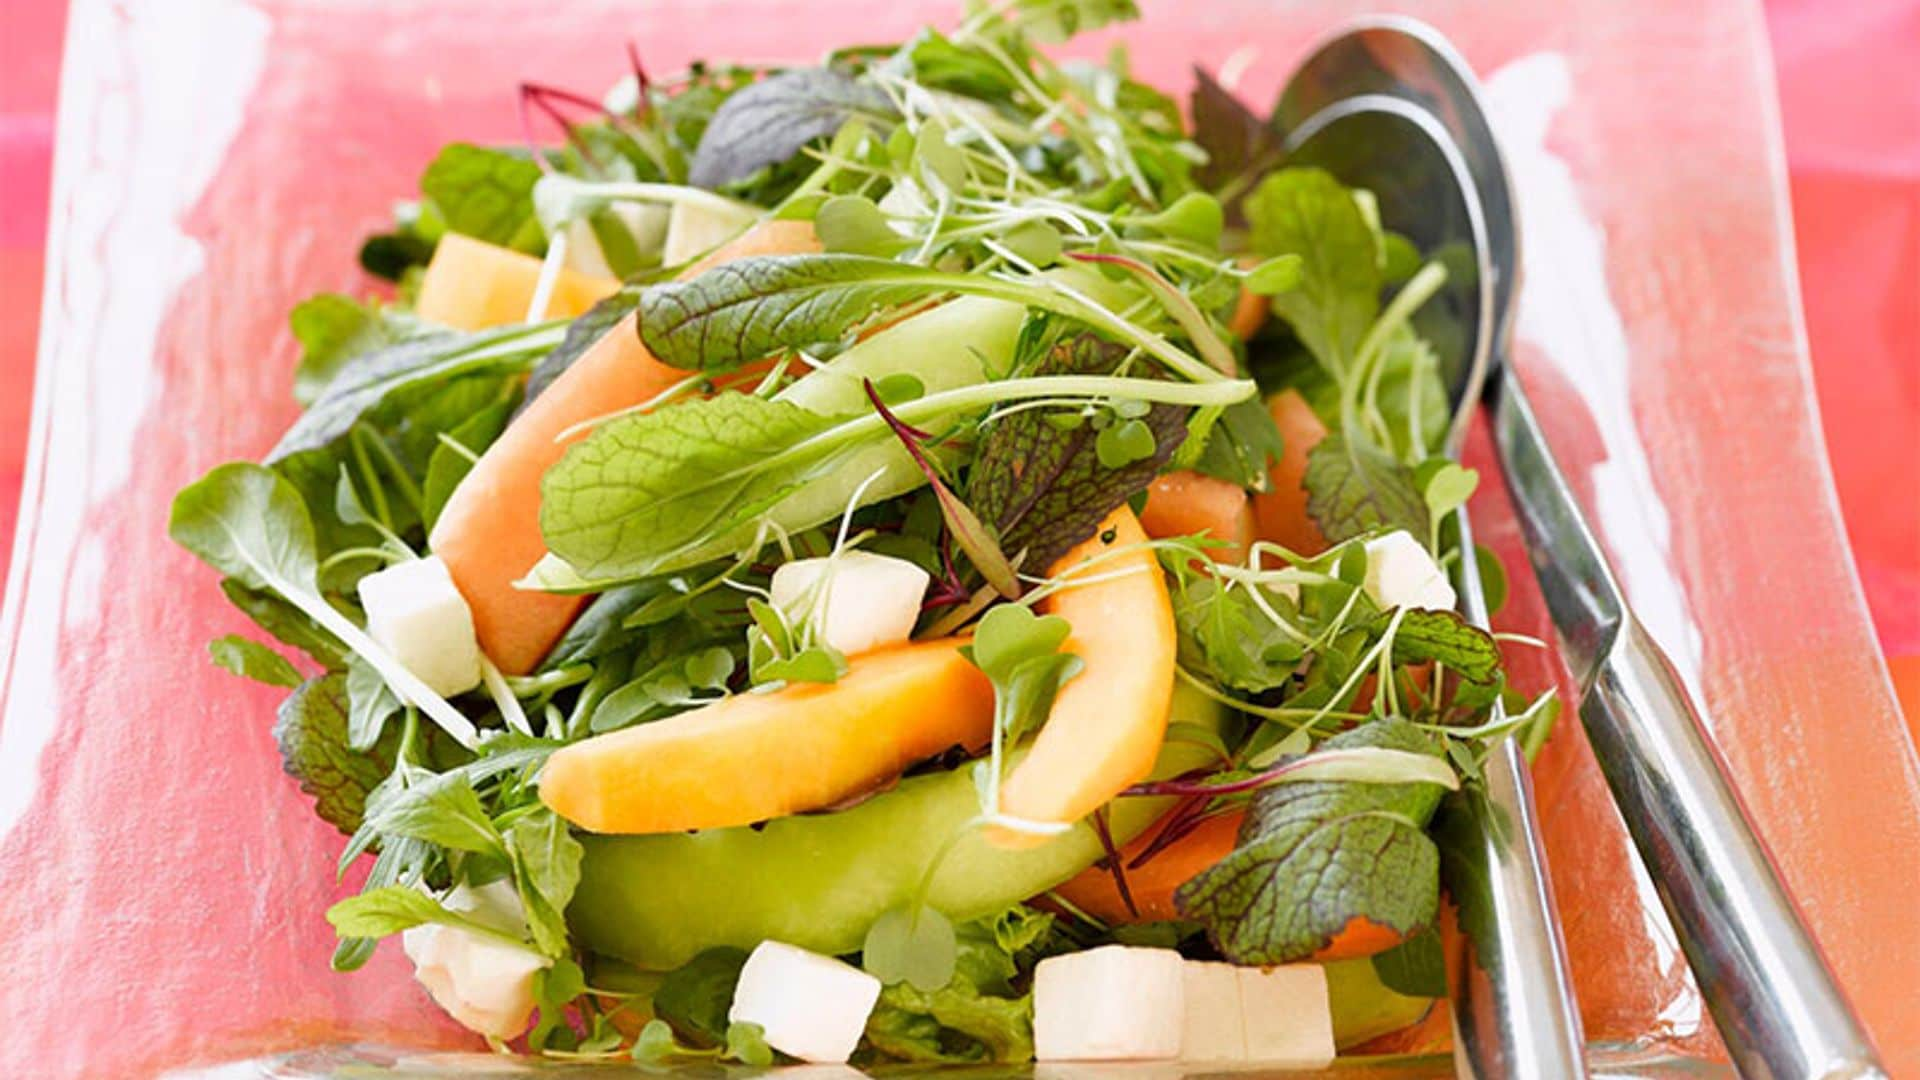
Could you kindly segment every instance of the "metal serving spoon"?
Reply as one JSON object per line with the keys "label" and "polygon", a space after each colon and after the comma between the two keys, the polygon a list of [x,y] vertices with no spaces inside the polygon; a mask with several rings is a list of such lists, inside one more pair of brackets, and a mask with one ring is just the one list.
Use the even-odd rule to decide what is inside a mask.
{"label": "metal serving spoon", "polygon": [[[1448,799],[1438,827],[1447,886],[1458,907],[1468,945],[1465,970],[1452,989],[1457,1070],[1464,1077],[1548,1076],[1574,1078],[1587,1076],[1580,1025],[1536,827],[1528,772],[1516,740],[1509,736],[1495,745],[1484,766],[1486,786]],[[1383,221],[1426,251],[1451,251],[1449,283],[1422,312],[1450,324],[1436,336],[1443,380],[1456,415],[1446,440],[1446,452],[1457,456],[1466,426],[1460,420],[1477,402],[1501,313],[1496,300],[1497,271],[1490,262],[1487,223],[1467,166],[1436,118],[1419,106],[1389,94],[1360,93],[1333,101],[1287,130],[1288,161],[1319,166],[1374,195]],[[1488,615],[1477,564],[1467,557],[1455,569],[1464,616],[1486,628]],[[1464,509],[1455,516],[1464,551],[1472,551],[1472,530]],[[1295,79],[1317,74],[1311,62]]]}
{"label": "metal serving spoon", "polygon": [[[1566,660],[1582,687],[1581,716],[1598,761],[1679,936],[1717,1025],[1741,1073],[1758,1077],[1879,1077],[1885,1071],[1781,883],[1694,705],[1667,658],[1633,614],[1556,463],[1519,380],[1503,362],[1520,260],[1510,186],[1467,65],[1436,31],[1412,19],[1372,19],[1327,40],[1291,79],[1275,114],[1282,131],[1306,132],[1357,100],[1386,97],[1417,104],[1463,165],[1481,215],[1480,267],[1486,283],[1481,336],[1492,348],[1446,372],[1461,409],[1448,439],[1455,447],[1482,386],[1492,411],[1496,448]],[[1501,989],[1496,977],[1488,1019],[1507,1029],[1528,992]],[[1468,989],[1459,1024],[1469,1058],[1480,1017]],[[1350,182],[1373,186],[1366,176],[1342,176]]]}

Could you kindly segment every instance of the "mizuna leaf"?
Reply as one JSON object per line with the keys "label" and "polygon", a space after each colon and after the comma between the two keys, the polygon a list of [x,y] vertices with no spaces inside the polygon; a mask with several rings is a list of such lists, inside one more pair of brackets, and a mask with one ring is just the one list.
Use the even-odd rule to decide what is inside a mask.
{"label": "mizuna leaf", "polygon": [[1427,507],[1410,468],[1365,440],[1346,433],[1333,433],[1317,444],[1309,454],[1303,484],[1308,493],[1307,511],[1326,537],[1333,544],[1381,529],[1403,529],[1418,537],[1428,536],[1429,520]]}
{"label": "mizuna leaf", "polygon": [[[1432,925],[1438,903],[1438,852],[1424,829],[1445,789],[1428,783],[1383,784],[1328,780],[1284,783],[1263,788],[1254,795],[1235,851],[1175,891],[1175,902],[1183,915],[1201,922],[1224,958],[1239,964],[1274,965],[1305,959],[1328,946],[1354,919],[1366,919],[1406,936]],[[1406,721],[1387,719],[1371,723],[1326,740],[1322,749],[1375,747],[1439,758],[1434,742]]]}
{"label": "mizuna leaf", "polygon": [[[1041,569],[1092,533],[1101,518],[1147,486],[1184,439],[1186,410],[1171,405],[1154,405],[1143,419],[1154,438],[1154,452],[1115,469],[1100,463],[1097,433],[1089,422],[1063,429],[1042,410],[1029,410],[1002,417],[987,429],[968,480],[967,498],[981,519],[999,533],[1001,550],[1013,555],[1026,551],[1024,566]],[[1081,335],[1057,346],[1038,367],[1041,375],[1108,373],[1117,367],[1127,350],[1089,335]]]}
{"label": "mizuna leaf", "polygon": [[689,172],[688,183],[711,190],[746,178],[762,168],[788,160],[810,142],[833,135],[847,120],[863,116],[872,118],[878,127],[889,126],[896,115],[886,94],[841,72],[820,68],[804,68],[778,73],[733,94],[715,113],[700,140]]}

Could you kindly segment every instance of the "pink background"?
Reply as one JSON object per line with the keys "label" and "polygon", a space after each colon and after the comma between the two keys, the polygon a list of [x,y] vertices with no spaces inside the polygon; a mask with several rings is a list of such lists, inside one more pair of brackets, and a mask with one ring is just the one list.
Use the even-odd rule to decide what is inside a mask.
{"label": "pink background", "polygon": [[[1880,642],[1911,669],[1920,659],[1920,500],[1913,496],[1912,471],[1920,455],[1920,365],[1914,359],[1920,331],[1915,271],[1920,269],[1920,86],[1909,75],[1920,56],[1920,3],[1853,4],[1852,14],[1836,14],[1831,3],[1779,3],[1769,10],[1782,76],[1784,108],[1808,319],[1830,446],[1855,553],[1872,601]],[[14,1],[0,15],[0,39],[8,53],[0,78],[0,232],[0,416],[0,534],[10,533],[19,482],[41,269],[49,150],[52,139],[51,107],[62,18],[60,5]],[[152,848],[152,821],[120,821],[100,803],[44,805],[45,812],[59,814],[62,805],[98,827],[91,844],[65,849],[69,858],[53,859],[51,849],[78,837],[51,836],[46,864],[80,876],[36,884],[65,889],[52,904],[56,910],[72,903],[72,916],[100,904],[135,900],[151,882],[81,874],[90,858],[104,865],[143,865],[142,860],[125,858],[132,851]],[[1598,895],[1625,871],[1610,836],[1596,845],[1610,848],[1607,857],[1556,859],[1564,906],[1579,909],[1568,927],[1576,945],[1610,942],[1617,947],[1632,939],[1632,909],[1578,903],[1580,897]],[[1583,822],[1603,832],[1611,827],[1603,801],[1592,800],[1594,779],[1576,740],[1543,762],[1543,778],[1560,802],[1548,810],[1564,824],[1549,839],[1549,848],[1571,855],[1566,843],[1593,847],[1603,838],[1591,829],[1576,828]],[[1812,777],[1773,773],[1792,764],[1770,761],[1759,745],[1736,747],[1735,766],[1743,775],[1768,778],[1753,793],[1764,822],[1791,820],[1795,810],[1831,809],[1844,800],[1797,800],[1794,795],[1851,783],[1829,753],[1820,755],[1828,766]],[[1833,657],[1823,668],[1804,640],[1793,639],[1791,623],[1783,621],[1778,630],[1745,637],[1746,651],[1774,670],[1792,669],[1803,684],[1844,670],[1847,678],[1876,678],[1857,638],[1843,664]],[[1806,520],[1805,535],[1795,536],[1792,514],[1768,514],[1762,505],[1753,516],[1769,525],[1765,536],[1709,538],[1730,549],[1761,544],[1781,553],[1784,576],[1807,567],[1833,547],[1819,523]],[[1640,218],[1620,234],[1626,244],[1650,247],[1687,236],[1688,221],[1677,213],[1683,208],[1647,192],[1648,176],[1620,175],[1619,189],[1638,192],[1639,205],[1671,206],[1674,216]],[[1816,922],[1829,917],[1844,925],[1879,927],[1881,934],[1830,944],[1846,963],[1860,964],[1867,950],[1904,947],[1884,936],[1893,925],[1911,931],[1911,919],[1898,920],[1898,910],[1871,912],[1813,911]],[[264,312],[223,312],[204,295],[183,310],[184,325],[206,333],[209,340],[241,340],[228,334],[234,327],[263,328],[279,318]],[[1687,340],[1670,344],[1684,357],[1709,349],[1753,350],[1753,326],[1729,325],[1702,317]],[[1771,286],[1765,264],[1689,256],[1670,265],[1713,270],[1726,276],[1714,284],[1727,290],[1751,286],[1763,297]],[[140,738],[139,721],[102,717],[85,732],[69,727],[74,747],[125,759],[129,750],[111,748],[116,739]],[[1711,400],[1718,388],[1701,383],[1704,376],[1681,366],[1658,377],[1661,385],[1645,388],[1663,406]],[[90,657],[112,674],[88,700],[104,708],[114,697],[114,687],[143,693],[138,658],[104,653]],[[218,429],[203,431],[209,450],[258,442],[254,428],[270,425],[276,417],[201,417]],[[232,266],[258,267],[272,261],[259,250],[261,239],[271,243],[272,233],[235,228],[216,252]],[[1822,859],[1818,848],[1807,850],[1807,838],[1774,834],[1784,856],[1812,879],[1799,882],[1818,893],[1821,868],[1838,869]],[[179,923],[177,918],[150,922],[131,919],[106,927],[106,940],[141,945],[128,937]],[[143,794],[194,798],[194,776],[150,777],[154,790]],[[305,818],[298,821],[256,823],[265,834],[296,835],[318,842],[320,827]],[[333,1002],[336,1018],[398,1017],[374,1001]],[[230,942],[181,943],[219,953],[199,969],[209,977],[223,963],[245,963]],[[1730,605],[1723,592],[1764,588],[1765,582],[1708,583],[1708,611]],[[272,373],[257,369],[234,400],[275,399],[264,384]],[[327,185],[327,197],[346,203],[349,196],[333,189],[388,183],[385,178],[347,176]],[[236,692],[229,687],[221,693],[226,702],[265,711],[272,694]],[[139,987],[141,972],[123,972],[130,981],[121,994],[129,1001],[158,1000],[156,987]],[[1719,61],[1723,69],[1726,55],[1745,55],[1759,36],[1729,34]],[[347,285],[352,268],[334,259],[324,273],[301,279],[306,287],[316,278]],[[113,1033],[83,1016],[74,1017],[76,1038],[113,1038]],[[1738,679],[1708,689],[1735,706],[1742,701],[1746,684]],[[296,812],[298,800],[272,797],[260,808],[264,818]],[[1610,995],[1589,993],[1611,977],[1590,970],[1582,989],[1591,1009]],[[77,800],[96,782],[107,783],[110,777],[74,774],[67,794]],[[1873,890],[1876,905],[1903,903],[1898,888]],[[1628,308],[1659,303],[1656,291],[1627,296]],[[334,230],[328,233],[328,252],[349,250],[350,244]],[[1843,822],[1804,822],[1801,832],[1821,833]],[[1886,822],[1885,843],[1915,822]],[[255,924],[273,926],[287,914],[277,906]],[[1659,73],[1650,71],[1636,93],[1663,84]],[[1742,252],[1741,237],[1722,236],[1725,252]],[[1756,203],[1755,231],[1766,232],[1764,203]],[[1724,430],[1735,438],[1740,425],[1704,425],[1702,431]],[[370,130],[382,125],[378,115],[355,118]],[[78,642],[103,649],[109,640],[105,634]],[[253,161],[272,161],[274,152],[256,146]],[[258,737],[241,749],[269,753]],[[489,70],[509,63],[496,55],[485,59]],[[89,957],[88,962],[112,968],[110,957]],[[1728,163],[1751,169],[1751,159],[1734,157]],[[278,866],[262,870],[285,875],[299,869]],[[1589,1014],[1589,1024],[1605,1029],[1604,1017]],[[163,709],[131,709],[156,719]],[[263,881],[255,898],[264,902],[270,893]],[[300,886],[290,880],[274,886],[284,892]],[[54,947],[54,936],[35,938],[41,946]],[[268,131],[255,134],[270,141],[280,136]],[[408,992],[404,980],[393,983],[397,992]],[[1767,492],[1754,490],[1751,497],[1765,501]],[[1733,12],[1751,11],[1734,4],[1724,5]],[[1696,452],[1692,460],[1709,460],[1711,455]],[[310,887],[314,882],[303,873],[299,881]],[[1553,389],[1543,386],[1550,407]],[[38,969],[32,957],[17,957]],[[396,188],[380,187],[380,198]],[[773,29],[760,25],[757,37]],[[219,783],[218,775],[198,781]],[[1791,416],[1790,401],[1780,411]],[[1757,341],[1773,340],[1760,331]],[[143,537],[139,550],[152,547]],[[205,1018],[219,1027],[217,1015]],[[1621,133],[1595,132],[1613,138]]]}

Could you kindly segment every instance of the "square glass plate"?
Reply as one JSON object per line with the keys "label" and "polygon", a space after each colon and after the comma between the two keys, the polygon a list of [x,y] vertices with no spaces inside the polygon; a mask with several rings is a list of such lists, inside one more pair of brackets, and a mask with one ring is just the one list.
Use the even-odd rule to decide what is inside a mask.
{"label": "square glass plate", "polygon": [[[351,976],[330,972],[326,904],[346,890],[330,874],[341,840],[281,773],[270,733],[275,695],[207,664],[204,641],[245,627],[206,571],[164,537],[172,492],[219,460],[260,455],[293,415],[286,311],[312,291],[367,289],[353,253],[444,141],[516,141],[515,81],[531,78],[594,92],[624,72],[627,40],[662,73],[700,57],[803,62],[840,43],[893,39],[958,17],[954,2],[498,0],[189,0],[143,5],[77,0],[69,24],[28,477],[0,628],[0,985],[0,1076],[131,1076],[289,1052],[282,1073],[377,1071],[401,1054],[475,1048],[426,1000],[394,947]],[[1736,777],[1816,932],[1895,1070],[1920,1067],[1920,940],[1912,921],[1920,874],[1920,772],[1875,651],[1831,492],[1801,334],[1770,60],[1759,9],[1747,0],[1442,1],[1402,6],[1448,33],[1482,74],[1518,189],[1526,269],[1517,325],[1517,363],[1634,600],[1707,707]],[[1536,768],[1547,845],[1588,1034],[1622,1070],[1711,1072],[1718,1042],[1570,711]],[[1138,73],[1171,89],[1189,85],[1189,64],[1242,70],[1239,91],[1262,106],[1316,38],[1366,7],[1355,0],[1148,0],[1143,22],[1075,43],[1081,53],[1127,41]],[[1504,629],[1551,637],[1497,484],[1485,484],[1476,520],[1515,573]],[[1563,676],[1548,653],[1521,656],[1521,678],[1539,686]],[[1444,1051],[1446,1024],[1438,1015],[1404,1042],[1409,1051]],[[1379,1064],[1383,1076],[1445,1073],[1446,1058]],[[494,1071],[500,1059],[466,1058],[426,1066]],[[1473,462],[1496,477],[1479,438]],[[350,1042],[405,1051],[323,1049]]]}

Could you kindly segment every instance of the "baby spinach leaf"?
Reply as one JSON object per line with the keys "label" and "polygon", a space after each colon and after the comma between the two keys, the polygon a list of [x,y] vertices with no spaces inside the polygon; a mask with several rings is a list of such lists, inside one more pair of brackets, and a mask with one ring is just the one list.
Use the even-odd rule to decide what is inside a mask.
{"label": "baby spinach leaf", "polygon": [[1379,530],[1405,529],[1418,538],[1428,536],[1429,520],[1427,507],[1410,468],[1354,431],[1331,433],[1310,451],[1303,482],[1308,494],[1307,511],[1330,542],[1336,543]]}
{"label": "baby spinach leaf", "polygon": [[292,688],[303,682],[301,675],[286,658],[266,646],[245,637],[230,634],[209,642],[208,649],[210,657],[216,665],[235,674],[269,685]]}
{"label": "baby spinach leaf", "polygon": [[360,302],[338,293],[320,293],[298,304],[289,316],[291,331],[302,348],[302,355],[294,375],[294,397],[301,405],[312,405],[347,362],[360,355],[434,332],[429,326],[403,310]]}
{"label": "baby spinach leaf", "polygon": [[717,946],[703,950],[682,966],[666,975],[655,992],[653,1000],[654,1013],[682,1037],[701,1047],[713,1047],[725,1043],[730,1007],[740,972],[747,959],[746,951],[728,946]]}
{"label": "baby spinach leaf", "polygon": [[1294,254],[1302,258],[1299,286],[1272,298],[1273,311],[1290,324],[1303,344],[1338,381],[1348,377],[1359,344],[1377,316],[1382,285],[1377,237],[1350,190],[1324,171],[1313,168],[1286,168],[1268,175],[1245,202],[1253,250],[1265,257]]}
{"label": "baby spinach leaf", "polygon": [[454,142],[444,147],[421,176],[421,190],[444,220],[447,229],[490,243],[532,253],[539,252],[544,236],[533,210],[532,191],[542,172],[525,153]]}
{"label": "baby spinach leaf", "polygon": [[823,68],[801,68],[778,73],[734,93],[715,111],[700,140],[689,171],[688,183],[712,190],[747,178],[764,167],[786,161],[812,141],[831,136],[850,120],[863,117],[873,120],[876,128],[884,131],[896,116],[888,97],[878,89],[842,72]]}
{"label": "baby spinach leaf", "polygon": [[[1318,780],[1276,784],[1259,790],[1253,797],[1234,852],[1175,891],[1175,902],[1182,915],[1200,921],[1223,956],[1237,964],[1281,964],[1303,959],[1324,948],[1356,918],[1364,918],[1407,936],[1432,925],[1438,903],[1438,853],[1424,829],[1445,790],[1437,784]],[[1374,747],[1439,758],[1441,754],[1430,738],[1405,721],[1385,718],[1337,735],[1321,745],[1327,749]]]}
{"label": "baby spinach leaf", "polygon": [[[1042,569],[1087,537],[1107,514],[1147,486],[1186,436],[1183,408],[1155,404],[1141,421],[1153,438],[1153,451],[1116,468],[1104,464],[1097,449],[1100,433],[1084,422],[1065,429],[1049,419],[1074,413],[1034,409],[999,418],[986,430],[968,479],[967,500],[982,520],[999,534],[1001,549],[1011,555],[1026,552],[1024,566]],[[1058,345],[1042,362],[1036,374],[1100,374],[1113,371],[1127,353],[1123,347],[1082,334]]]}
{"label": "baby spinach leaf", "polygon": [[765,509],[796,488],[809,461],[795,462],[792,468],[766,468],[767,458],[831,427],[833,420],[787,402],[740,394],[726,394],[703,400],[678,402],[649,412],[613,419],[570,449],[542,480],[541,525],[550,550],[587,577],[640,577],[677,552],[734,531],[753,509]]}
{"label": "baby spinach leaf", "polygon": [[343,676],[331,674],[303,682],[279,706],[273,732],[285,772],[297,781],[301,791],[314,799],[316,815],[350,836],[360,827],[368,793],[388,775],[392,761],[348,749],[346,734],[346,693]]}
{"label": "baby spinach leaf", "polygon": [[412,389],[437,390],[459,376],[486,372],[507,373],[525,370],[535,358],[560,342],[563,332],[559,323],[544,323],[469,334],[433,333],[357,356],[342,366],[322,394],[294,423],[266,457],[266,464],[272,465],[298,452],[323,448],[343,436],[368,413],[396,394]]}

